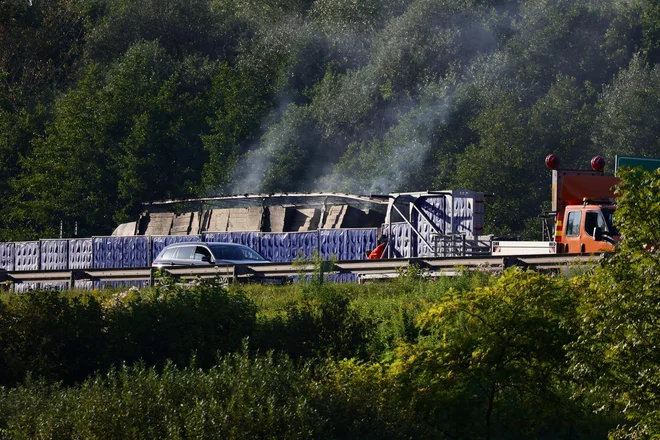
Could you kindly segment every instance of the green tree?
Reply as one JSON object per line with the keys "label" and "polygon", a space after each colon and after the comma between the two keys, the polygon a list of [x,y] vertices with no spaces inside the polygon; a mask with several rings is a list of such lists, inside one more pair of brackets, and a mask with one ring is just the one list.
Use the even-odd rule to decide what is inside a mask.
{"label": "green tree", "polygon": [[578,338],[569,345],[573,376],[582,384],[582,392],[597,399],[600,410],[613,408],[629,420],[629,424],[618,428],[613,434],[614,438],[640,439],[657,437],[660,433],[660,368],[660,325],[658,321],[660,314],[660,222],[660,172],[621,171],[622,182],[617,188],[617,201],[616,222],[622,235],[622,241],[613,255],[606,259],[590,278],[580,297]]}
{"label": "green tree", "polygon": [[206,192],[217,193],[219,189],[225,187],[229,184],[234,173],[239,172],[236,168],[240,155],[246,152],[261,129],[262,121],[270,110],[271,88],[260,88],[255,78],[223,63],[218,69],[208,93],[208,106],[211,113],[207,118],[210,128],[210,133],[202,136],[203,145],[209,156],[208,161],[204,164],[203,175],[203,185]]}
{"label": "green tree", "polygon": [[[529,129],[534,147],[541,154],[547,154],[554,153],[562,159],[561,167],[567,169],[578,169],[587,167],[588,161],[599,152],[595,150],[590,137],[595,121],[596,112],[593,105],[596,98],[594,89],[589,83],[580,88],[573,77],[558,76],[555,83],[551,86],[546,95],[541,98],[532,106],[529,124]],[[550,196],[550,180],[548,179],[545,192]]]}
{"label": "green tree", "polygon": [[104,224],[109,226],[109,220],[114,210],[109,200],[116,190],[111,184],[111,170],[108,165],[106,141],[108,134],[103,128],[102,121],[108,111],[102,105],[97,92],[102,87],[97,69],[92,66],[75,88],[60,101],[57,108],[58,118],[49,130],[51,134],[47,138],[38,140],[32,154],[23,158],[21,175],[14,183],[16,194],[9,217],[13,224],[22,226],[22,230],[12,232],[14,239],[57,237],[60,221],[80,221],[82,234],[95,232],[91,225]]}
{"label": "green tree", "polygon": [[660,6],[655,0],[643,0],[643,11],[641,15],[641,23],[643,38],[643,51],[647,56],[651,63],[657,63],[660,59]]}
{"label": "green tree", "polygon": [[581,401],[571,401],[572,385],[567,370],[564,345],[574,340],[568,325],[575,319],[576,289],[565,281],[529,271],[507,270],[493,285],[465,293],[453,292],[419,318],[420,342],[398,346],[388,367],[388,372],[399,385],[400,398],[410,401],[418,414],[444,438],[516,438],[520,436],[530,438],[557,438],[578,431],[577,422],[586,418]]}
{"label": "green tree", "polygon": [[652,157],[660,157],[660,143],[658,135],[660,131],[660,122],[655,116],[660,110],[660,68],[648,66],[642,56],[636,56],[631,59],[629,67],[620,71],[611,84],[605,87],[598,106],[599,113],[594,132],[594,142],[604,155],[613,160],[615,155],[628,155]]}
{"label": "green tree", "polygon": [[59,100],[54,119],[44,138],[35,143],[34,154],[23,161],[24,171],[15,184],[18,193],[15,215],[27,219],[32,236],[52,237],[58,229],[60,220],[64,221],[70,232],[73,222],[78,222],[81,234],[108,234],[117,223],[134,217],[138,214],[141,202],[168,197],[177,197],[195,194],[201,179],[201,171],[206,158],[200,136],[208,127],[206,123],[207,107],[205,91],[214,73],[214,65],[192,57],[184,63],[175,62],[155,43],[144,42],[135,45],[107,71],[92,64],[77,86]]}
{"label": "green tree", "polygon": [[324,151],[320,133],[314,124],[307,107],[290,104],[278,123],[272,125],[262,138],[259,148],[253,150],[248,153],[237,174],[235,187],[238,192],[251,191],[260,191],[273,192],[303,190],[311,190],[318,175],[317,170],[325,164],[328,151]]}
{"label": "green tree", "polygon": [[517,73],[522,76],[527,84],[542,93],[553,81],[556,74],[563,74],[576,78],[579,83],[590,80],[596,83],[603,83],[609,75],[601,48],[604,43],[609,17],[587,0],[567,1],[529,0],[520,3],[519,16],[513,23],[515,34],[506,42],[507,52],[512,55],[511,62]]}
{"label": "green tree", "polygon": [[87,18],[85,12],[77,0],[34,0],[30,1],[16,0],[5,0],[0,5],[0,72],[0,87],[2,87],[0,106],[16,111],[25,106],[34,103],[34,99],[43,95],[48,96],[55,90],[69,84],[77,60],[81,54],[85,36],[84,28]]}
{"label": "green tree", "polygon": [[104,2],[105,7],[99,15],[98,22],[90,26],[86,50],[86,55],[94,61],[105,64],[113,62],[124,54],[132,45],[141,41],[156,41],[169,55],[181,60],[190,54],[201,54],[217,59],[233,58],[236,54],[236,46],[241,35],[241,22],[236,20],[231,8],[219,6],[215,8],[213,0],[167,0],[163,1],[151,0],[132,1],[124,0],[111,0]]}
{"label": "green tree", "polygon": [[522,233],[525,228],[527,218],[540,214],[541,208],[541,192],[548,187],[543,170],[544,153],[534,149],[528,129],[528,112],[520,106],[512,92],[501,95],[500,101],[492,107],[482,110],[476,117],[471,126],[479,138],[478,142],[470,145],[456,159],[456,171],[450,182],[453,188],[464,188],[495,195],[487,201],[485,229],[491,233],[499,234]]}

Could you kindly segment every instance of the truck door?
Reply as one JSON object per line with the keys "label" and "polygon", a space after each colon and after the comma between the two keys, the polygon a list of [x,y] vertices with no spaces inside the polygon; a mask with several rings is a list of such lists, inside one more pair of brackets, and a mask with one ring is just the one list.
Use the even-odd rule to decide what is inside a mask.
{"label": "truck door", "polygon": [[564,252],[569,253],[577,253],[581,252],[581,245],[580,238],[582,218],[582,212],[580,209],[572,210],[567,209],[567,213],[565,217],[565,229],[563,237],[564,247]]}
{"label": "truck door", "polygon": [[586,210],[585,216],[583,233],[581,235],[582,246],[583,252],[593,253],[612,249],[612,245],[604,241],[596,241],[594,235],[594,228],[599,227],[604,233],[608,233],[608,227],[602,212],[597,209]]}

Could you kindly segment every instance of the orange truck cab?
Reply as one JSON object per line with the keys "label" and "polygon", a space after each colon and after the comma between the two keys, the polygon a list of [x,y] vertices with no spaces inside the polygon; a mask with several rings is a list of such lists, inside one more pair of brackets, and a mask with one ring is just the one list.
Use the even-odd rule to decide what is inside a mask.
{"label": "orange truck cab", "polygon": [[619,234],[613,224],[613,214],[616,208],[614,203],[615,195],[612,188],[620,181],[617,177],[604,175],[603,170],[606,162],[599,156],[594,157],[591,162],[593,170],[558,170],[559,160],[555,155],[549,155],[546,159],[546,164],[553,172],[552,197],[552,210],[555,216],[555,229],[554,240],[557,244],[557,253],[595,253],[609,250],[613,250],[615,243],[619,241]]}
{"label": "orange truck cab", "polygon": [[582,205],[568,205],[565,209],[563,216],[564,220],[563,235],[560,236],[561,252],[566,253],[596,253],[613,249],[614,244],[619,241],[619,234],[612,221],[614,212],[616,208],[614,204],[594,204],[587,201]]}
{"label": "orange truck cab", "polygon": [[621,181],[616,175],[619,169],[626,167],[633,169],[655,170],[660,168],[660,158],[651,158],[624,156],[615,156],[615,176],[604,175],[605,160],[598,155],[591,160],[592,170],[559,170],[559,158],[552,153],[545,158],[546,166],[552,170],[552,213],[555,219],[555,229],[554,240],[557,244],[557,253],[596,253],[614,249],[614,245],[620,241],[620,235],[613,223],[613,215],[616,209],[614,187]]}

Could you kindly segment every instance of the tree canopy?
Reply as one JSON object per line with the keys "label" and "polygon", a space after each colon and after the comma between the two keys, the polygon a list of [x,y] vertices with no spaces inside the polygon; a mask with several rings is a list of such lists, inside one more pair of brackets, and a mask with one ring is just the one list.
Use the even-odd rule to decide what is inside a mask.
{"label": "tree canopy", "polygon": [[140,202],[165,198],[242,192],[334,190],[360,193],[464,188],[494,194],[486,208],[488,233],[535,235],[532,220],[550,200],[550,176],[542,162],[548,153],[558,154],[567,168],[586,167],[591,157],[601,153],[611,164],[616,154],[659,156],[657,109],[660,103],[658,5],[652,0],[619,1],[613,0],[281,0],[266,2],[247,0],[139,0],[7,0],[0,5],[0,199],[0,241],[52,237],[63,221],[66,234],[76,221],[82,233],[108,234],[118,222],[137,216]]}

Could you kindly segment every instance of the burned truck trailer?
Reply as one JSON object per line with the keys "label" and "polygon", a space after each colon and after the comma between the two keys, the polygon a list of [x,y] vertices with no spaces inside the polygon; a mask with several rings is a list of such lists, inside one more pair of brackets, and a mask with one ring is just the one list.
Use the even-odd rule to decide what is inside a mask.
{"label": "burned truck trailer", "polygon": [[[297,254],[308,258],[315,248],[323,259],[330,253],[339,259],[362,259],[382,235],[389,241],[384,258],[405,258],[483,254],[489,252],[488,237],[483,237],[484,209],[483,193],[466,190],[451,190],[367,195],[332,193],[308,193],[249,194],[163,201],[144,204],[142,213],[136,221],[121,225],[113,232],[113,236],[141,236],[164,237],[167,244],[192,238],[210,241],[236,242],[248,245],[274,261],[289,261]],[[334,253],[325,248],[328,241],[333,243]],[[306,246],[293,245],[302,241]],[[293,249],[282,249],[287,246]]]}
{"label": "burned truck trailer", "polygon": [[[133,222],[120,225],[111,236],[99,236],[87,238],[49,239],[22,242],[0,243],[0,270],[13,271],[74,270],[148,267],[163,248],[168,244],[187,241],[230,242],[247,245],[273,262],[286,262],[317,257],[323,260],[362,260],[376,247],[381,236],[386,238],[387,248],[382,258],[408,258],[442,256],[489,255],[491,237],[482,235],[484,219],[483,193],[464,190],[452,190],[370,195],[358,195],[327,193],[303,194],[258,194],[164,201],[145,204],[143,213]],[[90,288],[124,285],[124,281],[77,281],[76,286]],[[354,282],[358,278],[350,272],[331,275],[334,282]],[[19,291],[40,287],[38,283],[21,283],[13,289]],[[65,288],[54,283],[45,283],[48,287]],[[142,282],[127,282],[134,286]]]}

